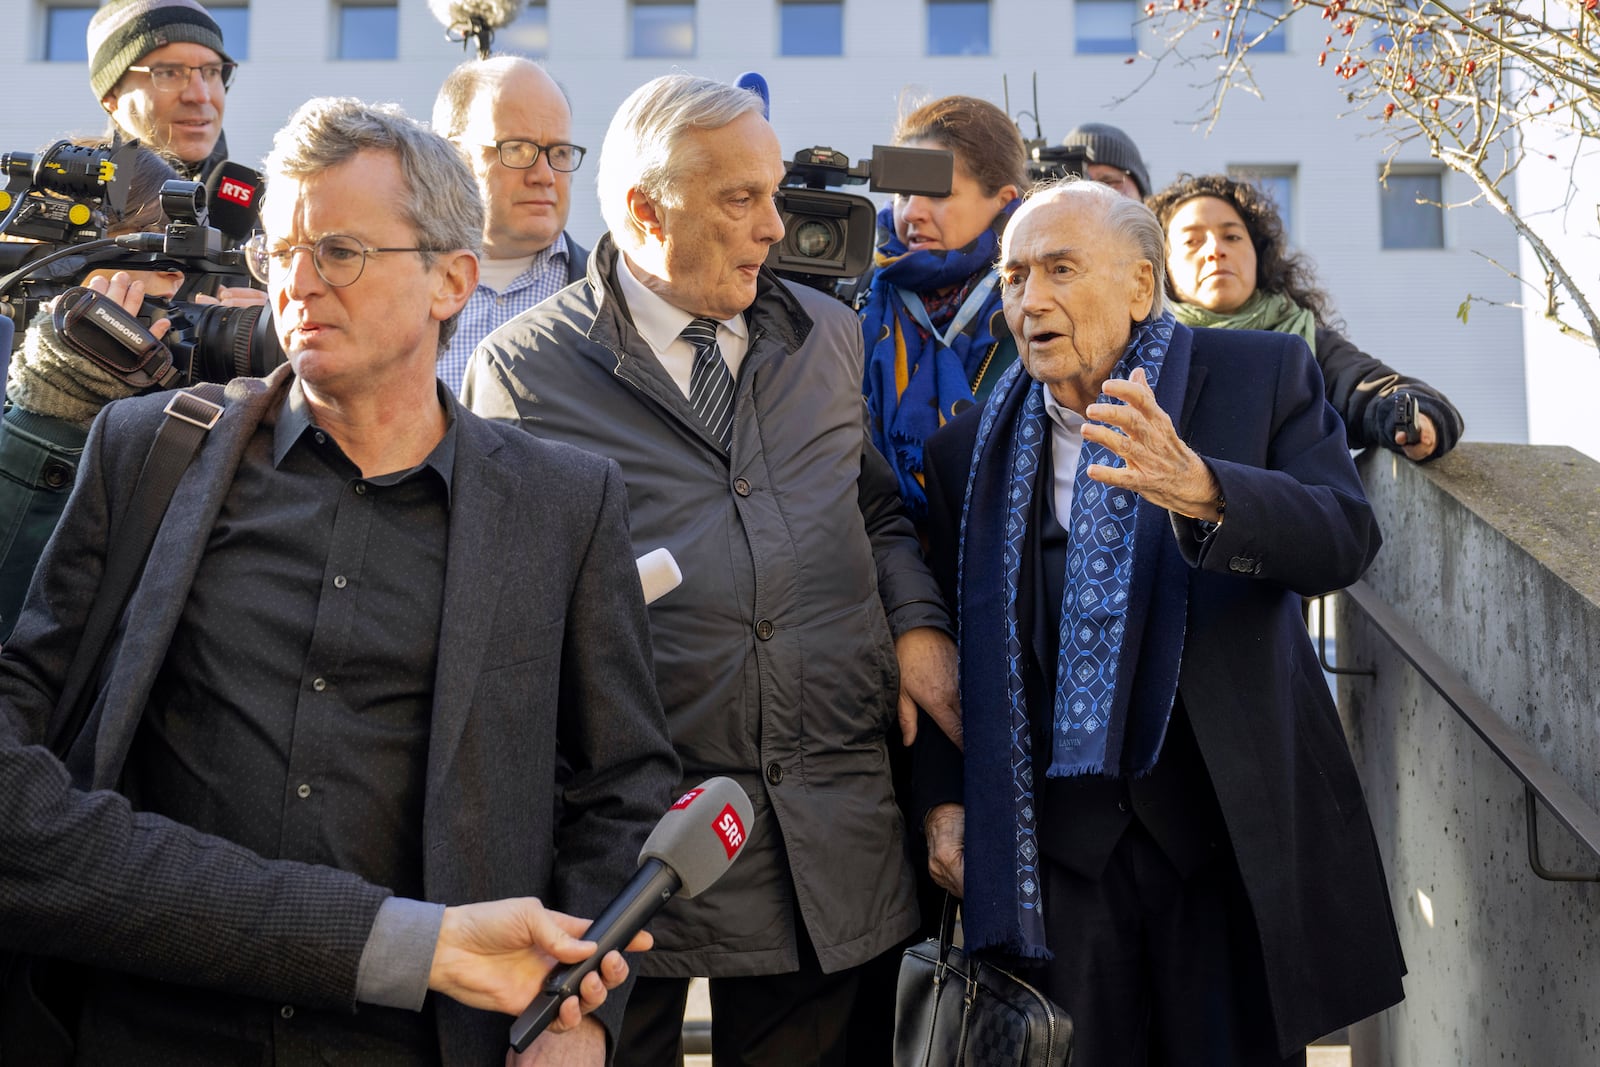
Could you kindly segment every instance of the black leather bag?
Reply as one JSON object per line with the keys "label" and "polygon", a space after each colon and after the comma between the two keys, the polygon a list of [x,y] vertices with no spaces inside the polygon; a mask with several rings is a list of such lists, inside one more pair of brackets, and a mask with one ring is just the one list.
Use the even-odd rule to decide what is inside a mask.
{"label": "black leather bag", "polygon": [[953,944],[955,900],[946,896],[939,936],[905,950],[898,980],[894,1042],[894,1067],[1066,1067],[1071,1057],[1072,1024],[1068,1014],[1031,985],[1000,968],[972,958]]}

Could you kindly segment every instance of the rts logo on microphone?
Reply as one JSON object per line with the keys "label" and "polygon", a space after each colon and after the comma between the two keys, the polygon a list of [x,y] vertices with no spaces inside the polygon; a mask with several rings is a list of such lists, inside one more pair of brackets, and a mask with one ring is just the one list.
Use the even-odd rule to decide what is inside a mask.
{"label": "rts logo on microphone", "polygon": [[228,178],[224,177],[220,183],[217,192],[218,197],[247,208],[251,206],[256,190],[250,185]]}
{"label": "rts logo on microphone", "polygon": [[738,853],[746,839],[745,830],[733,806],[729,803],[722,811],[713,823],[712,828],[722,843],[730,860]]}

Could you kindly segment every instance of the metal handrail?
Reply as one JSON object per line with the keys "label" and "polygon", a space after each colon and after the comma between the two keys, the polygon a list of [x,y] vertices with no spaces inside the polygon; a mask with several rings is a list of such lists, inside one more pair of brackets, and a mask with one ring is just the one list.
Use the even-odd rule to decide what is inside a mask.
{"label": "metal handrail", "polygon": [[1600,858],[1600,815],[1460,677],[1458,673],[1365,582],[1358,582],[1342,591],[1373,623],[1411,666],[1523,782],[1527,812],[1529,864],[1537,876],[1546,880],[1600,882],[1600,873],[1549,870],[1540,862],[1536,821],[1538,805],[1542,803],[1570,833],[1594,855]]}

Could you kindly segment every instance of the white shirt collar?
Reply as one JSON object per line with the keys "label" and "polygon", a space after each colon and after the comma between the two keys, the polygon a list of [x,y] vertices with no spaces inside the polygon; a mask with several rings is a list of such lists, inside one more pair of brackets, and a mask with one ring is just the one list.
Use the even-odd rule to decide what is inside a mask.
{"label": "white shirt collar", "polygon": [[[618,283],[634,325],[659,359],[664,355],[695,316],[677,307],[644,285],[635,274],[633,265],[629,262],[625,253],[619,252],[617,270]],[[747,327],[742,312],[729,319],[721,321],[720,326],[742,339],[747,337]]]}

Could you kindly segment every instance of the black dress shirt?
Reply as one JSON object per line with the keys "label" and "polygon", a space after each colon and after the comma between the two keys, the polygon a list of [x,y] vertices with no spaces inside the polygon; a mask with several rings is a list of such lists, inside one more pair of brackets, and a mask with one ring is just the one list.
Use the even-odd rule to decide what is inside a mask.
{"label": "black dress shirt", "polygon": [[[421,465],[405,471],[367,479],[311,417],[297,382],[275,416],[265,420],[248,444],[214,527],[129,757],[124,789],[136,806],[244,844],[261,855],[341,867],[407,897],[423,898],[422,825],[431,707],[444,583],[455,438],[454,400],[440,390],[448,421],[447,433]],[[355,1016],[141,983],[109,977],[88,1010],[105,1015],[105,1026],[83,1026],[86,1035],[129,1027],[128,1048],[146,1049],[150,1063],[437,1063],[432,1015],[365,1007]]]}

